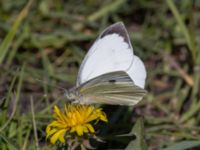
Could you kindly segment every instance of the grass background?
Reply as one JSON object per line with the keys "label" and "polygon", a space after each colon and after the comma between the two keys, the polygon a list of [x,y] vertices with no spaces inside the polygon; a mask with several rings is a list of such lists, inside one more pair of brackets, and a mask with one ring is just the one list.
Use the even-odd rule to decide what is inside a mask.
{"label": "grass background", "polygon": [[[109,25],[119,21],[123,21],[127,28],[133,45],[134,51],[145,63],[148,73],[146,88],[148,93],[144,100],[134,107],[110,106],[103,106],[108,116],[109,123],[100,125],[100,129],[99,135],[106,138],[107,143],[96,143],[93,145],[99,149],[124,149],[130,141],[130,139],[113,137],[112,135],[123,134],[130,132],[136,121],[142,117],[144,122],[145,138],[148,149],[153,150],[180,150],[187,149],[198,150],[200,147],[200,89],[200,1],[196,0],[156,0],[152,1],[146,0],[98,0],[94,1],[90,0],[70,0],[66,1],[54,0],[29,1],[23,0],[1,0],[0,3],[0,150],[12,149],[56,149],[56,146],[51,145],[45,138],[45,128],[52,118],[52,106],[56,104],[62,107],[66,100],[61,89],[56,86],[68,88],[74,85],[76,78],[79,66],[85,54],[100,32]],[[137,150],[144,150],[141,146],[137,147],[130,147]],[[144,141],[144,136],[140,138]],[[140,123],[138,127],[142,127]],[[137,127],[137,131],[141,130]]]}

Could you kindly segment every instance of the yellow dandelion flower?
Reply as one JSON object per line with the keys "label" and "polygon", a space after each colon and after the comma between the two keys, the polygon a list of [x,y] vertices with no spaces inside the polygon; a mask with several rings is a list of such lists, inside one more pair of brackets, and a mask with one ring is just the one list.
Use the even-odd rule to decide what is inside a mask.
{"label": "yellow dandelion flower", "polygon": [[65,143],[66,139],[65,140],[66,133],[72,134],[76,133],[74,134],[80,137],[84,135],[85,134],[94,134],[95,132],[94,128],[91,122],[93,121],[97,121],[101,120],[102,121],[107,122],[107,118],[105,113],[103,112],[101,108],[96,108],[90,105],[71,104],[67,104],[64,111],[62,111],[56,106],[54,106],[54,116],[55,120],[48,125],[46,129],[46,137],[49,138],[51,143],[54,144],[59,140],[61,143]]}

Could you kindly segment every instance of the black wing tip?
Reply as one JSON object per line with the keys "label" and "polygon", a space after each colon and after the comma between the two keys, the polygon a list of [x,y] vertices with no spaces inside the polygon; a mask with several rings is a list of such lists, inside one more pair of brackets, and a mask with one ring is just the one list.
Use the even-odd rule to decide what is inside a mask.
{"label": "black wing tip", "polygon": [[123,22],[119,22],[115,23],[109,26],[104,30],[100,36],[100,38],[102,38],[107,35],[110,34],[116,33],[124,37],[128,35],[126,28]]}
{"label": "black wing tip", "polygon": [[121,21],[122,22],[118,22],[111,25],[104,30],[100,36],[100,38],[102,38],[106,36],[107,35],[116,33],[117,34],[123,37],[125,42],[128,43],[129,46],[132,47],[131,44],[129,36],[125,26],[123,22]]}
{"label": "black wing tip", "polygon": [[124,30],[126,30],[126,28],[123,22],[121,21],[119,22],[117,22],[113,24],[108,27],[108,28],[112,27],[111,28],[115,27],[120,28]]}

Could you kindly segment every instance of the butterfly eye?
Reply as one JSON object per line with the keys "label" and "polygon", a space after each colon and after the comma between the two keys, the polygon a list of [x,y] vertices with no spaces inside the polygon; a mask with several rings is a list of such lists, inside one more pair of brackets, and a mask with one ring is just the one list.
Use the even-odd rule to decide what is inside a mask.
{"label": "butterfly eye", "polygon": [[74,97],[74,94],[73,93],[69,93],[69,97],[72,98]]}
{"label": "butterfly eye", "polygon": [[70,100],[75,99],[75,97],[74,93],[70,91],[66,91],[65,94],[66,97]]}

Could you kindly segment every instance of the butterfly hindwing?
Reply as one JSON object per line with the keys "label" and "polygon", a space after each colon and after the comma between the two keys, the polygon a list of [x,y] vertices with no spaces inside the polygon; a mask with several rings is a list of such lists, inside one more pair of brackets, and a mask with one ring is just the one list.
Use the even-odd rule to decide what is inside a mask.
{"label": "butterfly hindwing", "polygon": [[140,101],[142,99],[146,92],[145,90],[135,85],[133,81],[131,79],[126,72],[120,71],[116,71],[118,72],[113,72],[104,74],[90,80],[83,84],[79,87],[77,89],[80,95],[82,104],[83,103],[101,103],[105,104],[122,105],[134,105]]}

